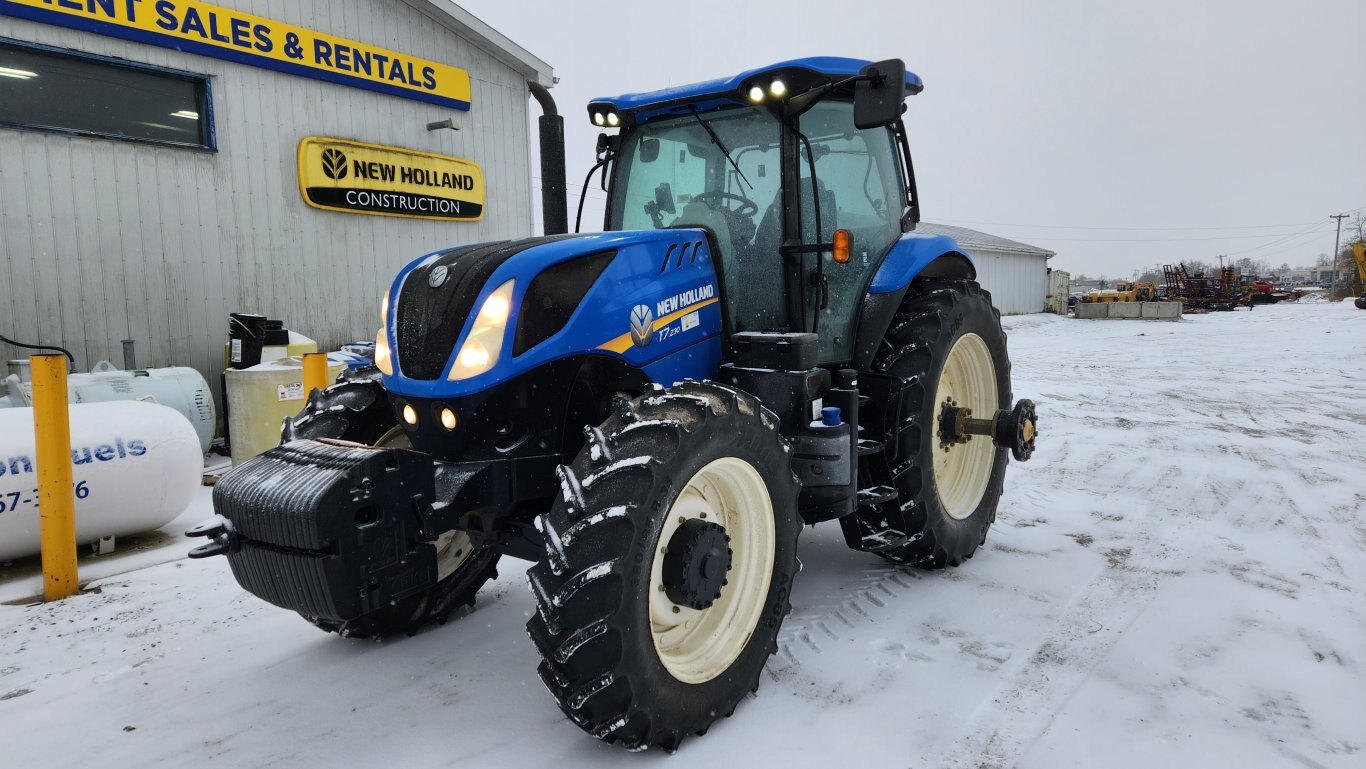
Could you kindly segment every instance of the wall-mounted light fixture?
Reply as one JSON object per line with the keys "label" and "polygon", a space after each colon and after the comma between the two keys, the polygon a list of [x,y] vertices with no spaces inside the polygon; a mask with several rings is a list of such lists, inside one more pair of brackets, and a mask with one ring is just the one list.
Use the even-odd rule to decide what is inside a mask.
{"label": "wall-mounted light fixture", "polygon": [[427,131],[433,131],[443,129],[448,129],[456,131],[460,130],[459,126],[455,122],[454,118],[449,117],[443,120],[427,123]]}

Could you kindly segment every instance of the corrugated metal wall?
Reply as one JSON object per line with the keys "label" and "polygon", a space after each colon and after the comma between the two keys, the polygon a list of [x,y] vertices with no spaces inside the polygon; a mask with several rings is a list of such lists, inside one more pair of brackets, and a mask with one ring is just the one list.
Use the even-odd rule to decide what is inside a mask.
{"label": "corrugated metal wall", "polygon": [[[428,251],[463,243],[528,236],[532,225],[526,78],[399,0],[218,0],[241,10],[465,68],[470,72],[473,108],[468,113],[224,61],[0,16],[0,36],[211,75],[218,154],[0,128],[0,333],[22,340],[62,344],[72,349],[84,369],[102,358],[120,361],[120,339],[137,339],[140,366],[191,365],[217,384],[229,311],[262,312],[329,345],[374,337],[380,293],[404,263]],[[487,186],[487,214],[479,223],[456,223],[327,212],[306,207],[299,193],[296,147],[305,136],[333,136],[473,159],[482,166]],[[425,124],[454,114],[463,130],[427,132]]]}
{"label": "corrugated metal wall", "polygon": [[993,305],[1004,315],[1022,314],[1043,312],[1048,287],[1047,278],[1047,257],[1041,254],[1037,255],[1002,252],[980,247],[967,246],[966,249],[973,259],[978,273],[978,282],[991,293]]}

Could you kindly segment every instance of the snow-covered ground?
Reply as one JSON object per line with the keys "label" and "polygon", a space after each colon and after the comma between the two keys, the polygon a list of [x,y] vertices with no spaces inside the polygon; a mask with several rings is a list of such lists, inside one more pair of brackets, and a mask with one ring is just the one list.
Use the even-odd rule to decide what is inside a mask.
{"label": "snow-covered ground", "polygon": [[[1033,462],[1010,467],[999,517],[983,550],[962,568],[938,573],[901,570],[845,548],[834,524],[806,530],[792,616],[757,697],[674,756],[629,754],[593,741],[563,719],[534,673],[536,659],[522,626],[532,607],[519,562],[508,560],[474,612],[413,638],[379,644],[331,637],[239,590],[222,560],[169,560],[189,547],[180,541],[127,562],[137,569],[99,580],[86,593],[53,605],[0,605],[0,767],[404,767],[726,766],[995,767],[1364,767],[1366,758],[1366,314],[1344,304],[1277,305],[1187,318],[1183,322],[1080,321],[1050,316],[1008,318],[1016,395],[1038,401],[1044,433]],[[182,521],[208,513],[204,495]],[[21,593],[26,576],[4,587]]]}

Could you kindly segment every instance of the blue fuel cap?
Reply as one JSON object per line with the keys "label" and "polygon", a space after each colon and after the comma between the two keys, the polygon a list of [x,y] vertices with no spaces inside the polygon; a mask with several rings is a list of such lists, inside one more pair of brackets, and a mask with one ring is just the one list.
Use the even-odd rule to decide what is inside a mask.
{"label": "blue fuel cap", "polygon": [[821,408],[821,421],[823,425],[831,427],[839,426],[841,423],[841,411],[839,407],[831,406]]}

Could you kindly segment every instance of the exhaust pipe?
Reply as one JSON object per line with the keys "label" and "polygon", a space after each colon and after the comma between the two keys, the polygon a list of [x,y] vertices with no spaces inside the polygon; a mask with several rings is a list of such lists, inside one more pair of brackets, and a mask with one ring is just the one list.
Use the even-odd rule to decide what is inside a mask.
{"label": "exhaust pipe", "polygon": [[541,174],[544,235],[564,234],[568,232],[564,132],[564,118],[559,115],[553,98],[545,87],[535,82],[529,82],[528,86],[532,95],[539,103],[544,114],[538,118],[541,162]]}

